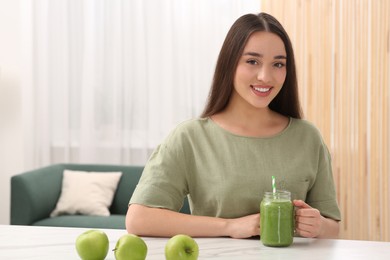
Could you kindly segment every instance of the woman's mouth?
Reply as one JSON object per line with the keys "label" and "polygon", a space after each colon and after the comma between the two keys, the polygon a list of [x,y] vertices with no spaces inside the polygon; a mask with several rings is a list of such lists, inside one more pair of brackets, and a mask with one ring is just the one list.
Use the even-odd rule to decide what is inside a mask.
{"label": "woman's mouth", "polygon": [[267,92],[272,88],[268,87],[270,88],[263,88],[254,87],[253,86],[254,90],[264,93]]}
{"label": "woman's mouth", "polygon": [[252,89],[255,95],[259,96],[264,97],[269,95],[272,89],[273,88],[269,86],[263,87],[259,87],[251,86]]}

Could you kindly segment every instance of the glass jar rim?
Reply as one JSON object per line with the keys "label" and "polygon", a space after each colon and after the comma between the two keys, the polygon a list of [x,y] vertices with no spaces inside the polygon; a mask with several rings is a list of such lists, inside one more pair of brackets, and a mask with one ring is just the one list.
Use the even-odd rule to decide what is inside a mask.
{"label": "glass jar rim", "polygon": [[275,194],[274,192],[265,191],[267,192],[264,193],[264,198],[271,199],[291,199],[291,192],[286,190],[276,190]]}
{"label": "glass jar rim", "polygon": [[282,194],[291,195],[291,192],[287,190],[276,190],[276,191],[275,193],[271,191],[266,191],[265,194],[272,194],[270,195],[277,194]]}

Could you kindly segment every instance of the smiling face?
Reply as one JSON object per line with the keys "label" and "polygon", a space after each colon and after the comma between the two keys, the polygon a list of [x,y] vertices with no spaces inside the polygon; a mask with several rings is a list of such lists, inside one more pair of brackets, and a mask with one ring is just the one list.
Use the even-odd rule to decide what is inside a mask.
{"label": "smiling face", "polygon": [[283,41],[275,34],[268,32],[263,31],[253,33],[250,37],[238,62],[234,79],[234,88],[230,102],[230,106],[242,106],[257,109],[268,108],[270,102],[274,99],[281,89],[286,77],[286,67],[287,57],[285,47]]}

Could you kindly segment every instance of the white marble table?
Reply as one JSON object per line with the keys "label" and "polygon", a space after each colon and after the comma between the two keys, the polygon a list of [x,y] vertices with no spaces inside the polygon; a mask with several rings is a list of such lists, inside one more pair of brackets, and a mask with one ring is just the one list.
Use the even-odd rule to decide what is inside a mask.
{"label": "white marble table", "polygon": [[[376,260],[385,259],[390,259],[390,242],[384,242],[345,240],[315,239],[295,238],[292,246],[285,248],[272,248],[263,246],[259,240],[255,239],[204,238],[196,238],[200,248],[200,252],[199,259],[233,259],[237,260],[256,259],[260,260],[265,259],[275,260],[284,259],[310,260],[317,259],[325,259],[329,260],[340,259],[351,259],[355,260],[364,259]],[[80,228],[67,228],[20,226],[0,225],[0,259],[21,259],[25,260],[34,259],[44,260],[79,259],[75,247],[75,241],[78,235],[88,229]],[[148,246],[148,251],[147,260],[164,260],[164,249],[167,239],[165,238],[155,238],[143,237]],[[107,233],[110,241],[110,249],[106,259],[115,259],[112,251],[118,238],[127,232],[123,230],[100,229]]]}

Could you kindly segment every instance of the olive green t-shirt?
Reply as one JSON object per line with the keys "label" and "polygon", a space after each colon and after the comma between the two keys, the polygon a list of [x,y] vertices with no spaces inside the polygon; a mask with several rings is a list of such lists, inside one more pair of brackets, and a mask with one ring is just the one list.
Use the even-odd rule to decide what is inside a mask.
{"label": "olive green t-shirt", "polygon": [[139,183],[131,198],[130,203],[140,204],[152,207],[159,207],[179,211],[182,205],[184,197],[188,195],[192,214],[226,218],[236,218],[259,212],[260,205],[264,192],[272,190],[272,176],[275,176],[277,189],[290,191],[293,199],[301,199],[320,211],[322,215],[340,221],[340,212],[338,208],[329,152],[318,130],[308,121],[290,118],[288,126],[281,132],[271,137],[261,138],[236,135],[225,130],[208,118],[188,120],[178,125],[155,150],[146,165]]}

